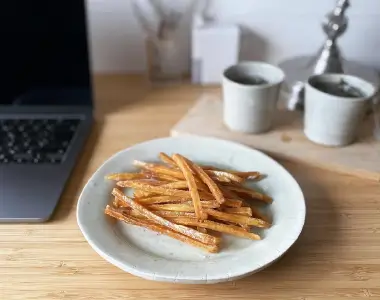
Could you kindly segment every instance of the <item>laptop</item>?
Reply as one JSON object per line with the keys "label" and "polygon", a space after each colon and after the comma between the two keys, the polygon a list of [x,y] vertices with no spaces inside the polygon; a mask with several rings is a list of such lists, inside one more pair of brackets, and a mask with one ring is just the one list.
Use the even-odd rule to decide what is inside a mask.
{"label": "laptop", "polygon": [[52,1],[48,0],[5,1],[0,11],[0,35],[1,39],[0,52],[0,210],[0,222],[40,222],[48,220],[52,215],[79,154],[91,129],[93,109],[86,21],[85,0]]}

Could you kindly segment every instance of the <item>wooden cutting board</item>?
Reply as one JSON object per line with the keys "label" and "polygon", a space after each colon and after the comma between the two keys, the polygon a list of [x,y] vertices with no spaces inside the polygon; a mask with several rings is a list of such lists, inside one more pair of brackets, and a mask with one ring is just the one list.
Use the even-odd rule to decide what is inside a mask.
{"label": "wooden cutting board", "polygon": [[311,142],[305,137],[302,127],[302,114],[298,112],[292,112],[285,110],[279,110],[276,115],[273,129],[267,133],[256,135],[238,133],[230,131],[224,126],[222,119],[222,101],[213,95],[206,95],[199,99],[193,108],[171,129],[171,136],[188,135],[194,135],[211,136],[234,141],[256,148],[274,157],[283,158],[309,164],[342,173],[346,173],[375,180],[380,182],[380,141],[376,141],[372,134],[373,130],[373,118],[369,115],[361,126],[359,136],[356,143],[342,148],[336,148],[320,146]]}

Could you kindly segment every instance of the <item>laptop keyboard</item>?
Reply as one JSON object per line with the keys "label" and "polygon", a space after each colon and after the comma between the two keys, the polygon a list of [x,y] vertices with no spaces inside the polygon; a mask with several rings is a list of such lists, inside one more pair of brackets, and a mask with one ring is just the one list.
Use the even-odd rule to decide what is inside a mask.
{"label": "laptop keyboard", "polygon": [[65,154],[72,140],[80,122],[80,119],[4,119],[0,121],[0,164],[16,163],[19,164],[40,164],[44,163],[55,164],[60,163],[64,160]]}

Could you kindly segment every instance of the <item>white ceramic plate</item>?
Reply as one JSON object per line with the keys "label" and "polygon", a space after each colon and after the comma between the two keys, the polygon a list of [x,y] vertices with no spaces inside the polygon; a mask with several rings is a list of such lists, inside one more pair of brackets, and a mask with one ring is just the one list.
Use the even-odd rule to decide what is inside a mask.
{"label": "white ceramic plate", "polygon": [[[134,146],[118,153],[105,162],[95,173],[86,185],[80,197],[77,208],[77,220],[83,235],[96,252],[106,260],[125,271],[144,278],[154,280],[187,283],[213,283],[237,279],[261,270],[282,256],[297,239],[303,227],[305,218],[305,203],[301,189],[292,176],[279,164],[261,152],[232,142],[212,138],[196,137],[176,137],[152,140]],[[157,234],[145,229],[114,222],[104,214],[104,209],[111,199],[110,194],[114,183],[103,180],[106,174],[118,172],[131,172],[136,170],[132,164],[133,160],[156,161],[160,151],[170,154],[179,153],[199,163],[246,171],[257,170],[269,176],[265,179],[253,185],[273,197],[274,201],[268,208],[273,220],[273,226],[269,229],[261,231],[262,241],[253,241],[224,235],[222,251],[217,254],[209,254],[163,235]]]}

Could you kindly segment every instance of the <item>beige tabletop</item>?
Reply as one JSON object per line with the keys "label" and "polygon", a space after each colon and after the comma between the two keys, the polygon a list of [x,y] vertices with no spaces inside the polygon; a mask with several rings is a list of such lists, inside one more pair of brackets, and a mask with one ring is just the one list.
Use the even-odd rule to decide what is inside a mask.
{"label": "beige tabletop", "polygon": [[183,115],[202,92],[202,88],[185,85],[174,87],[150,89],[137,77],[113,76],[97,76],[95,80],[97,109],[96,114],[98,121],[71,177],[52,221],[44,224],[0,224],[0,299],[8,300],[99,299],[105,300],[126,299],[130,300],[145,299],[157,300],[170,299],[186,300],[201,299],[215,300],[230,299],[259,299],[263,300],[286,299],[300,300],[329,299],[380,299],[380,184],[320,170],[289,162],[280,161],[297,179],[305,193],[307,204],[307,215],[305,228],[299,240],[280,261],[262,272],[238,281],[214,285],[179,285],[147,281],[125,273],[102,259],[86,242],[76,224],[76,205],[78,196],[86,181],[105,159],[120,150],[145,140],[168,135],[170,129]]}

